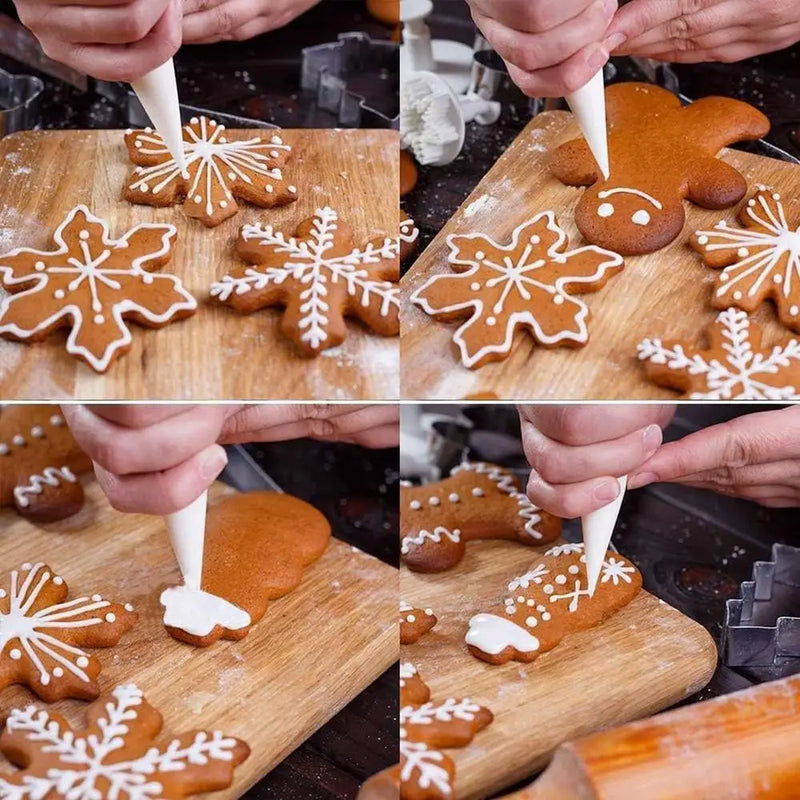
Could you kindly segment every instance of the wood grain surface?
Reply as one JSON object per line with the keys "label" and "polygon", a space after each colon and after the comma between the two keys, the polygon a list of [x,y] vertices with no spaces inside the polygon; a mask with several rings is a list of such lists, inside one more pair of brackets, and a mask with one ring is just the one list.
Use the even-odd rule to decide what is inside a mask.
{"label": "wood grain surface", "polygon": [[232,248],[241,225],[265,220],[290,233],[318,208],[329,203],[354,230],[359,246],[378,234],[397,235],[398,138],[395,131],[286,130],[284,135],[295,151],[284,172],[299,190],[298,202],[270,211],[241,202],[238,214],[212,230],[185,216],[179,205],[162,209],[130,204],[121,199],[123,185],[131,169],[121,131],[55,131],[18,133],[0,140],[0,253],[20,246],[47,247],[58,224],[72,207],[82,202],[108,222],[115,238],[140,222],[173,223],[178,229],[178,240],[165,271],[178,275],[201,306],[193,318],[153,331],[132,324],[133,348],[101,376],[65,352],[65,332],[54,333],[47,341],[31,345],[0,339],[0,395],[5,399],[377,399],[397,397],[399,390],[399,347],[397,337],[383,338],[370,333],[357,321],[348,321],[348,336],[343,344],[314,359],[303,358],[279,332],[281,309],[269,309],[244,317],[209,299],[209,288],[237,262]]}
{"label": "wood grain surface", "polygon": [[[165,719],[160,740],[187,730],[209,727],[248,741],[253,753],[236,771],[233,786],[213,797],[236,799],[398,659],[397,610],[397,570],[333,538],[323,558],[306,570],[302,583],[293,593],[271,603],[265,616],[240,643],[220,642],[207,649],[198,649],[173,640],[161,624],[160,590],[181,580],[161,517],[120,514],[111,508],[93,479],[87,486],[87,504],[81,513],[64,522],[36,528],[7,509],[0,512],[0,570],[3,574],[27,561],[42,560],[65,577],[72,597],[98,592],[108,599],[133,603],[140,615],[139,623],[115,648],[95,651],[104,666],[99,682],[104,692],[123,682],[135,682]],[[33,694],[16,685],[2,692],[1,719],[11,708],[30,704]],[[70,699],[51,706],[75,724],[82,727],[87,704]],[[210,503],[233,491],[218,482],[211,487]],[[11,768],[0,755],[0,773]]]}
{"label": "wood grain surface", "polygon": [[502,666],[491,666],[471,656],[463,642],[470,616],[488,609],[505,595],[507,582],[528,570],[537,556],[535,550],[504,542],[470,543],[465,558],[456,568],[442,574],[422,575],[401,567],[400,582],[402,599],[417,607],[431,608],[440,622],[414,645],[401,647],[401,660],[413,662],[432,691],[432,698],[469,697],[493,711],[495,719],[466,749],[446,751],[456,761],[456,799],[485,798],[527,777],[545,764],[559,743],[654,713],[698,691],[711,678],[718,658],[715,643],[702,627],[644,590],[625,608],[598,627],[568,636],[554,649],[527,665],[512,661]]}
{"label": "wood grain surface", "polygon": [[[403,398],[460,399],[470,394],[494,392],[502,399],[675,399],[678,395],[647,382],[636,356],[636,345],[646,337],[683,338],[702,345],[705,328],[718,314],[709,303],[717,271],[704,267],[698,254],[686,243],[691,232],[711,227],[722,218],[734,225],[737,208],[711,212],[685,202],[687,220],[681,235],[668,247],[649,255],[625,258],[625,269],[597,292],[582,296],[590,310],[588,345],[578,350],[566,347],[546,348],[537,345],[526,331],[517,330],[510,357],[473,371],[460,365],[451,337],[462,321],[439,323],[408,301],[410,294],[433,274],[449,273],[447,235],[482,232],[506,244],[515,226],[543,211],[552,210],[568,234],[570,248],[585,244],[572,221],[573,210],[584,189],[565,186],[550,174],[546,166],[549,153],[557,144],[580,135],[570,113],[550,110],[534,118],[499,159],[403,278],[403,308],[401,320],[401,384]],[[744,174],[752,191],[757,182],[775,187],[787,201],[787,215],[800,224],[800,166],[726,148],[721,157]],[[771,346],[792,337],[779,323],[773,307],[766,303],[752,316],[765,327],[765,345]]]}

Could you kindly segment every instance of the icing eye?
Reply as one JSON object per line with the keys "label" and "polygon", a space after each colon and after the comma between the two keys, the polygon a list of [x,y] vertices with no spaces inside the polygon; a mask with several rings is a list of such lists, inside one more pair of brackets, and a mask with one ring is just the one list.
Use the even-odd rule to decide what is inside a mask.
{"label": "icing eye", "polygon": [[614,207],[612,203],[604,202],[598,207],[597,212],[599,217],[606,218],[612,216],[614,212]]}
{"label": "icing eye", "polygon": [[651,220],[650,214],[644,209],[640,209],[632,215],[631,220],[634,224],[642,226],[646,226]]}

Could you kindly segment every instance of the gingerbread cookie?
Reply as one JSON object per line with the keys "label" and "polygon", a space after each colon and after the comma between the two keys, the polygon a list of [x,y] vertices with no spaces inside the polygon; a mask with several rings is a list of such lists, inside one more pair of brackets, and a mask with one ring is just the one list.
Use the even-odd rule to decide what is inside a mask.
{"label": "gingerbread cookie", "polygon": [[400,766],[399,764],[376,774],[367,779],[362,785],[355,800],[399,800],[400,796]]}
{"label": "gingerbread cookie", "polygon": [[427,702],[430,698],[430,689],[424,682],[419,675],[415,666],[409,662],[402,662],[400,666],[400,706],[415,705],[421,705]]}
{"label": "gingerbread cookie", "polygon": [[[740,209],[739,219],[744,229],[728,226],[724,220],[719,222],[713,230],[698,231],[691,238],[691,246],[702,254],[704,263],[720,271],[711,303],[717,308],[724,309],[732,305],[751,313],[768,298],[775,303],[781,324],[800,333],[800,224],[794,228],[789,224],[780,195],[759,185],[757,193]],[[793,221],[800,223],[800,214],[796,214]]]}
{"label": "gingerbread cookie", "polygon": [[92,470],[92,462],[80,448],[69,430],[58,406],[50,405],[10,405],[0,408],[0,506],[13,506],[20,515],[38,523],[52,522],[64,519],[80,510],[84,502],[84,492],[77,475]]}
{"label": "gingerbread cookie", "polygon": [[505,539],[531,546],[544,544],[558,537],[561,531],[561,521],[532,504],[525,494],[519,491],[519,484],[513,474],[496,465],[479,462],[466,462],[454,468],[447,479],[417,487],[401,486],[401,558],[406,565],[417,572],[440,572],[455,566],[464,556],[467,542],[476,539]]}
{"label": "gingerbread cookie", "polygon": [[406,150],[400,150],[399,183],[400,196],[402,197],[412,191],[417,182],[418,176],[418,172],[416,164],[411,154]]}
{"label": "gingerbread cookie", "polygon": [[606,555],[594,596],[589,596],[583,544],[563,544],[548,550],[544,557],[535,562],[530,571],[510,582],[507,587],[508,593],[502,604],[485,613],[478,614],[470,619],[466,642],[473,655],[491,664],[501,664],[513,659],[522,662],[530,662],[560,643],[565,636],[594,626],[629,603],[640,590],[642,583],[641,575],[632,563],[623,557],[610,551]]}
{"label": "gingerbread cookie", "polygon": [[467,318],[452,337],[465,367],[474,368],[509,357],[517,328],[526,329],[537,343],[544,346],[582,346],[587,343],[589,310],[584,302],[572,296],[600,290],[609,279],[623,268],[622,256],[591,245],[567,251],[567,234],[559,225],[552,211],[546,211],[521,224],[513,231],[509,244],[503,246],[485,234],[449,235],[446,240],[450,250],[449,263],[456,274],[434,275],[412,293],[410,300],[436,319],[444,321]]}
{"label": "gingerbread cookie", "polygon": [[267,132],[257,135],[232,133],[214,120],[202,116],[193,118],[183,129],[183,143],[186,172],[182,174],[158,133],[149,128],[138,131],[126,130],[125,139],[131,161],[138,166],[129,178],[124,191],[124,198],[130,202],[162,207],[182,201],[186,215],[197,219],[210,228],[237,214],[236,197],[263,208],[286,205],[297,199],[297,188],[287,183],[282,170],[292,151],[277,132]]}
{"label": "gingerbread cookie", "polygon": [[250,750],[244,742],[216,731],[195,730],[161,744],[154,742],[163,725],[162,715],[146,701],[141,691],[133,684],[119,686],[89,706],[85,731],[75,731],[62,716],[32,705],[24,709],[12,709],[0,741],[0,749],[21,771],[0,776],[0,799],[5,800],[144,800],[151,798],[171,800],[226,788],[231,785],[235,768],[249,756]]}
{"label": "gingerbread cookie", "polygon": [[282,332],[295,343],[304,356],[315,356],[324,350],[339,345],[346,337],[345,316],[356,317],[381,336],[396,336],[399,332],[399,289],[393,282],[399,278],[399,242],[387,236],[368,242],[363,250],[355,246],[353,234],[331,207],[316,210],[314,217],[301,222],[293,236],[288,238],[270,225],[250,224],[242,228],[237,245],[237,253],[249,265],[237,267],[211,288],[211,295],[243,315],[272,306],[285,306],[282,324]]}
{"label": "gingerbread cookie", "polygon": [[66,351],[83,360],[98,372],[105,372],[114,360],[130,349],[132,338],[126,320],[148,327],[157,328],[195,314],[197,304],[176,276],[153,273],[169,261],[176,233],[175,226],[143,223],[130,230],[119,240],[110,239],[107,222],[93,215],[86,206],[80,205],[69,212],[54,234],[56,249],[48,251],[18,248],[0,257],[0,281],[9,294],[0,304],[0,334],[17,341],[37,342],[46,339],[56,328],[69,327]]}
{"label": "gingerbread cookie", "polygon": [[67,601],[69,591],[65,580],[44,564],[26,563],[3,579],[0,590],[0,690],[12,684],[25,684],[47,703],[68,697],[87,700],[96,698],[99,693],[97,679],[101,671],[101,665],[97,658],[84,651],[84,647],[112,647],[118,643],[123,633],[134,627],[139,618],[130,604],[122,605],[105,600],[99,595],[85,596]]}
{"label": "gingerbread cookie", "polygon": [[405,261],[416,249],[419,235],[419,230],[411,217],[400,208],[399,218],[400,220],[399,252],[401,261]]}
{"label": "gingerbread cookie", "polygon": [[300,584],[305,569],[322,556],[330,541],[330,526],[324,516],[312,506],[297,498],[275,492],[254,492],[227,497],[210,508],[207,515],[202,584],[203,593],[193,592],[185,587],[168,588],[161,594],[161,602],[166,608],[164,621],[169,633],[178,640],[198,646],[206,647],[222,638],[240,641],[264,615],[270,601],[288,594]]}
{"label": "gingerbread cookie", "polygon": [[400,644],[413,644],[436,625],[438,620],[431,609],[425,609],[415,608],[401,600],[400,605]]}
{"label": "gingerbread cookie", "polygon": [[610,177],[604,180],[584,138],[572,140],[557,148],[552,155],[550,167],[554,175],[566,185],[590,187],[582,194],[575,211],[575,221],[580,231],[590,242],[626,255],[649,253],[663,248],[680,234],[685,221],[684,198],[702,207],[716,209],[731,206],[741,200],[746,191],[746,181],[734,168],[716,157],[723,147],[739,141],[759,139],[769,131],[769,121],[760,111],[745,103],[724,97],[706,97],[683,108],[678,97],[660,87],[643,83],[619,83],[606,88]]}
{"label": "gingerbread cookie", "polygon": [[794,338],[773,347],[762,346],[762,328],[743,311],[731,308],[720,313],[707,330],[708,347],[702,348],[677,340],[646,339],[638,345],[638,358],[645,362],[645,372],[649,380],[661,386],[682,392],[692,399],[727,400],[777,400],[800,399],[800,342]]}

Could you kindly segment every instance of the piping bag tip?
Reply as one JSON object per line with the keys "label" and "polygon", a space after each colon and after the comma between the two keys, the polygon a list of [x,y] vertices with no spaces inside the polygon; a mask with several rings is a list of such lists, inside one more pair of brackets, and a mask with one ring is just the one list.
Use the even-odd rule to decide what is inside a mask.
{"label": "piping bag tip", "polygon": [[627,485],[627,475],[617,478],[620,490],[618,495],[612,502],[581,518],[584,547],[586,558],[586,568],[589,596],[593,596],[596,589],[603,563],[619,513]]}
{"label": "piping bag tip", "polygon": [[566,100],[606,181],[610,177],[610,171],[606,122],[606,110],[604,80],[604,71],[600,69],[589,82],[575,92],[566,96]]}

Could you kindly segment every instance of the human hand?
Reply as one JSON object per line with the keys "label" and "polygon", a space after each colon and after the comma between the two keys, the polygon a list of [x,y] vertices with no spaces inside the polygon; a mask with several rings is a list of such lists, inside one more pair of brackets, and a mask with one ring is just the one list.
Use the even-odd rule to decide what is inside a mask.
{"label": "human hand", "polygon": [[800,407],[796,407],[751,414],[695,432],[678,441],[665,444],[629,477],[629,487],[634,488],[657,482],[680,483],[750,500],[769,507],[791,507],[800,505]]}
{"label": "human hand", "polygon": [[133,81],[167,61],[181,46],[181,0],[14,0],[21,22],[33,32],[47,56],[95,78],[112,81]]}
{"label": "human hand", "polygon": [[605,47],[616,54],[628,54],[681,63],[693,63],[706,61],[733,62],[787,47],[800,40],[800,20],[796,0],[696,0],[690,3],[685,0],[633,0],[618,11],[606,32]]}
{"label": "human hand", "polygon": [[530,97],[560,97],[575,91],[587,83],[608,61],[609,52],[603,44],[607,27],[617,8],[617,0],[468,0],[474,22],[505,62],[511,79]]}
{"label": "human hand", "polygon": [[524,451],[532,469],[526,492],[532,502],[546,511],[564,518],[580,517],[609,503],[619,495],[618,477],[640,469],[661,444],[663,427],[667,425],[674,413],[674,405],[519,405]]}
{"label": "human hand", "polygon": [[320,0],[184,0],[183,38],[185,43],[204,44],[225,40],[244,41],[263,33],[283,27],[307,10],[316,4]]}

